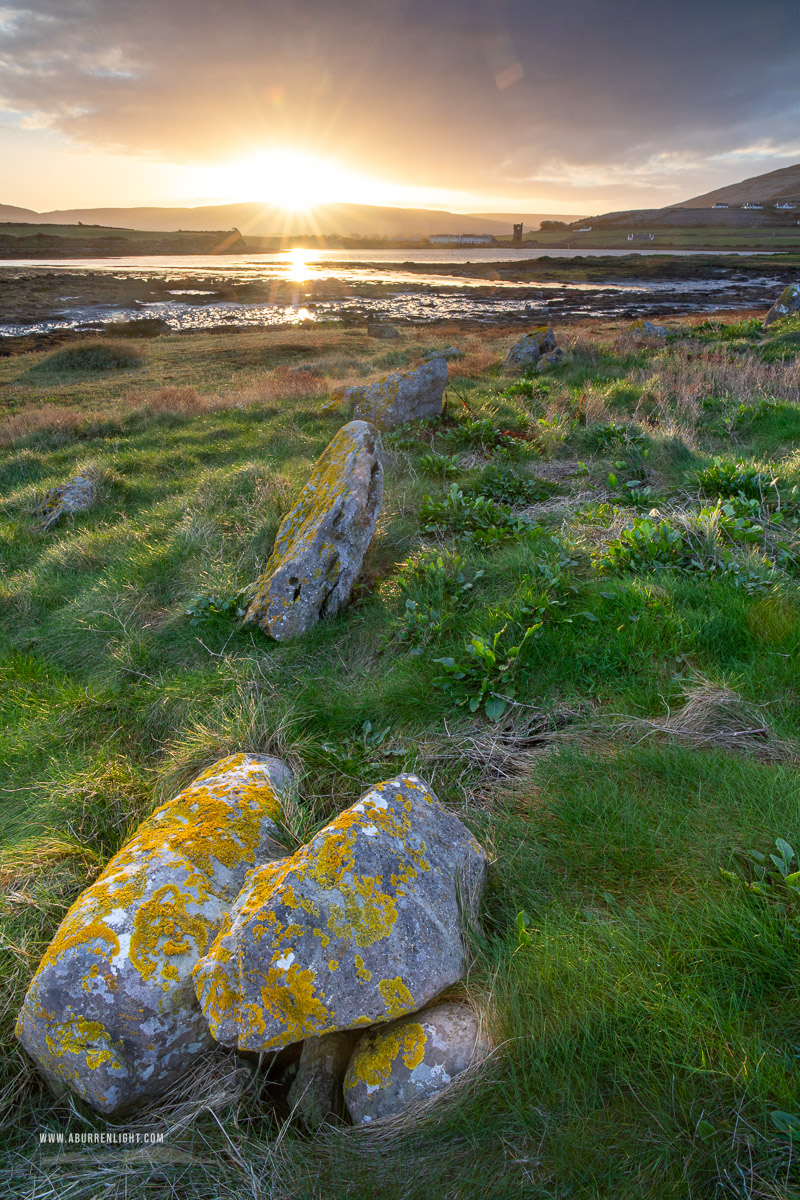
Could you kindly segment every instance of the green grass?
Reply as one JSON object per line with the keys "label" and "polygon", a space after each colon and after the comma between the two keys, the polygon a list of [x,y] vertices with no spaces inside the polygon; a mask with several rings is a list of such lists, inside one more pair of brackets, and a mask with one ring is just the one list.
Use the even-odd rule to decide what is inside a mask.
{"label": "green grass", "polygon": [[[774,365],[726,334],[645,351],[611,335],[580,335],[564,366],[525,387],[498,374],[503,339],[475,338],[465,365],[443,422],[420,422],[389,437],[383,515],[348,611],[296,642],[279,645],[208,603],[246,595],[270,551],[276,528],[338,425],[321,407],[333,383],[382,369],[359,337],[332,330],[308,336],[267,333],[158,339],[144,347],[134,394],[120,394],[118,376],[74,384],[67,366],[35,379],[41,355],[0,361],[0,395],[7,413],[0,471],[0,805],[2,906],[4,1180],[11,1195],[96,1196],[476,1197],[781,1197],[800,1191],[794,1144],[772,1113],[800,1114],[800,946],[781,908],[725,876],[742,848],[769,851],[779,836],[800,848],[795,747],[800,616],[797,582],[797,417],[791,361]],[[293,1125],[280,1136],[274,1090],[260,1087],[239,1107],[200,1113],[142,1159],[116,1148],[42,1149],[39,1132],[108,1128],[85,1107],[55,1102],[12,1038],[13,1019],[39,957],[69,904],[148,812],[219,754],[247,748],[290,755],[304,799],[292,822],[299,840],[371,784],[404,768],[420,772],[495,854],[467,990],[488,1007],[499,1050],[476,1079],[394,1140],[343,1130],[312,1141]],[[723,739],[713,748],[636,723],[677,711],[697,683],[733,689],[764,715],[771,741]],[[622,528],[653,507],[679,529],[703,529],[696,566],[594,565]],[[35,502],[47,489],[90,467],[97,473],[98,505],[45,534],[36,526]],[[469,522],[423,521],[452,486],[504,506],[503,537],[476,539]],[[740,479],[757,510],[754,540],[701,516]],[[485,747],[500,730],[513,748],[516,775],[501,785]],[[697,347],[734,357],[713,377],[715,404],[692,403],[709,368]],[[533,628],[517,661],[490,666],[469,647],[518,645]],[[531,723],[567,726],[550,751],[531,743]],[[758,474],[778,481],[780,506],[752,486]],[[316,385],[300,387],[291,369],[312,363]],[[627,479],[651,490],[643,507],[624,490]],[[469,668],[456,684],[438,658]],[[485,701],[495,691],[505,699],[500,717]],[[429,455],[447,456],[448,472],[431,469]],[[738,572],[714,569],[724,552]]]}

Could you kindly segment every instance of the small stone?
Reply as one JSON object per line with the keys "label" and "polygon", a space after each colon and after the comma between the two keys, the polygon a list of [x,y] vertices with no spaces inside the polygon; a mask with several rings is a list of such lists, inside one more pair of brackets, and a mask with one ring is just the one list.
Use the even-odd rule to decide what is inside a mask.
{"label": "small stone", "polygon": [[467,919],[475,914],[486,871],[486,854],[454,813],[444,807],[420,778],[403,774],[373,788],[288,859],[254,870],[213,945],[195,969],[196,991],[214,1037],[224,1045],[252,1051],[274,1050],[306,1038],[388,1021],[420,1008],[461,978],[467,964],[461,931],[461,911]]}
{"label": "small stone", "polygon": [[327,1121],[336,1120],[343,1116],[342,1085],[346,1069],[352,1055],[357,1035],[349,1030],[306,1039],[303,1043],[298,1068],[288,1094],[288,1103],[291,1109],[301,1117],[309,1128],[316,1129]]}
{"label": "small stone", "polygon": [[396,1114],[412,1103],[426,1099],[446,1088],[455,1077],[488,1054],[490,1045],[475,1012],[464,1003],[442,1002],[366,1034],[358,1043],[348,1066],[343,1087],[345,1102],[352,1121],[361,1124]]}
{"label": "small stone", "polygon": [[787,317],[800,310],[800,284],[792,283],[785,288],[778,299],[769,310],[763,323],[763,328],[767,328],[776,321]]}
{"label": "small stone", "polygon": [[96,498],[96,484],[89,474],[81,474],[76,476],[66,484],[49,490],[36,511],[42,518],[41,527],[46,530],[58,522],[62,517],[89,510],[94,505]]}
{"label": "small stone", "polygon": [[438,355],[411,371],[397,371],[372,384],[361,387],[347,387],[333,394],[325,412],[339,412],[371,422],[380,430],[386,430],[418,418],[441,416],[444,391],[448,381],[448,371],[446,359]]}
{"label": "small stone", "polygon": [[458,359],[464,357],[464,351],[454,346],[445,349],[432,351],[426,356],[426,360],[432,360],[436,358],[443,358],[447,360]]}
{"label": "small stone", "polygon": [[257,754],[237,754],[216,762],[173,799],[149,817],[69,910],[30,984],[17,1022],[16,1035],[54,1088],[66,1085],[99,1112],[115,1113],[162,1094],[213,1042],[193,991],[192,969],[215,937],[222,920],[252,866],[287,854],[280,842],[281,794],[292,777],[282,761]]}
{"label": "small stone", "polygon": [[557,347],[554,331],[549,327],[541,326],[529,332],[510,347],[504,360],[503,367],[507,370],[519,370],[523,371],[536,367],[541,355],[554,351]]}
{"label": "small stone", "polygon": [[558,365],[563,361],[565,356],[562,348],[556,346],[555,350],[542,356],[537,365],[537,371],[545,370],[548,366]]}
{"label": "small stone", "polygon": [[378,323],[369,323],[367,326],[367,332],[370,337],[381,339],[399,339],[401,335],[400,331],[394,326],[390,324]]}
{"label": "small stone", "polygon": [[296,504],[280,524],[272,553],[243,620],[259,624],[263,631],[280,642],[299,636],[345,607],[371,541],[381,505],[383,490],[382,442],[375,427],[359,419],[342,427],[320,457]]}

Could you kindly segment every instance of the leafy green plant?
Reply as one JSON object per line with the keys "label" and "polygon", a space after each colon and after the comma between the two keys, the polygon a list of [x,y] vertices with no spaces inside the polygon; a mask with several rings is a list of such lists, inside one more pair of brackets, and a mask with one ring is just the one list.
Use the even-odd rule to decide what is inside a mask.
{"label": "leafy green plant", "polygon": [[382,774],[387,770],[387,760],[404,757],[407,753],[407,748],[391,745],[391,727],[375,728],[370,720],[364,720],[359,733],[338,742],[327,741],[321,745],[329,764],[342,774],[358,779],[362,778],[367,772]]}
{"label": "leafy green plant", "polygon": [[636,443],[640,443],[644,440],[642,433],[624,425],[613,422],[590,425],[586,427],[582,440],[589,449],[601,451]]}
{"label": "leafy green plant", "polygon": [[695,481],[704,493],[709,496],[735,497],[741,496],[761,502],[771,492],[776,497],[774,490],[775,480],[753,467],[716,457],[709,466],[697,471],[694,476]]}
{"label": "leafy green plant", "polygon": [[446,455],[430,452],[421,456],[418,464],[421,470],[428,474],[436,475],[443,479],[451,478],[460,473],[460,467],[457,455]]}
{"label": "leafy green plant", "polygon": [[681,532],[664,520],[657,522],[648,518],[636,518],[630,527],[622,531],[619,537],[610,542],[605,549],[594,561],[596,567],[601,570],[622,570],[640,572],[679,567],[684,564],[687,554]]}
{"label": "leafy green plant", "polygon": [[221,618],[232,620],[244,616],[246,609],[246,604],[243,594],[231,597],[221,597],[201,592],[190,599],[185,610],[185,615],[190,618],[190,625],[194,626]]}
{"label": "leafy green plant", "polygon": [[483,496],[468,498],[456,484],[452,484],[448,496],[439,502],[426,495],[422,503],[420,513],[425,532],[432,533],[442,528],[447,529],[480,545],[488,545],[524,534],[531,530],[532,525],[522,517],[514,516],[509,508]]}
{"label": "leafy green plant", "polygon": [[464,568],[464,560],[460,555],[446,552],[440,553],[425,553],[402,565],[397,580],[404,603],[403,609],[395,624],[394,637],[413,646],[411,654],[421,654],[424,646],[436,635],[442,632],[450,617],[468,606],[475,586],[485,573],[480,569],[470,578]]}
{"label": "leafy green plant", "polygon": [[545,500],[559,490],[558,485],[548,480],[530,477],[526,478],[519,475],[509,466],[490,462],[466,490],[468,495],[485,497],[501,504],[512,506],[530,505]]}
{"label": "leafy green plant", "polygon": [[792,845],[783,838],[777,838],[775,844],[777,853],[766,854],[756,849],[739,853],[739,872],[720,868],[723,877],[742,887],[749,893],[768,905],[770,909],[786,926],[793,940],[800,941],[800,860]]}
{"label": "leafy green plant", "polygon": [[443,667],[444,673],[435,680],[436,684],[458,697],[458,704],[467,706],[473,714],[482,707],[487,717],[494,721],[499,720],[513,698],[515,688],[514,681],[520,659],[526,647],[541,629],[542,621],[526,628],[520,642],[511,646],[506,624],[490,638],[472,635],[467,650],[467,661],[456,662],[451,656],[433,660]]}

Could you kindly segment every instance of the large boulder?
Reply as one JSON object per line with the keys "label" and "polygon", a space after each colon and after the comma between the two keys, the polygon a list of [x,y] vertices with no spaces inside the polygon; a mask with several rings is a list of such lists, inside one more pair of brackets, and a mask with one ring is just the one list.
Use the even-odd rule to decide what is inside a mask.
{"label": "large boulder", "polygon": [[160,1094],[213,1042],[193,991],[192,969],[214,938],[248,871],[255,865],[287,854],[280,844],[281,793],[291,778],[281,761],[257,754],[237,754],[216,762],[176,797],[153,813],[69,910],[36,972],[17,1020],[16,1037],[59,1091],[65,1084],[98,1111],[112,1114]]}
{"label": "large boulder", "polygon": [[86,511],[94,505],[96,498],[96,486],[91,474],[79,474],[65,484],[51,489],[47,492],[37,509],[37,513],[42,519],[41,528],[48,529],[66,516]]}
{"label": "large boulder", "polygon": [[297,503],[280,524],[271,556],[245,615],[245,622],[254,622],[277,641],[284,641],[305,633],[320,620],[332,616],[345,607],[373,535],[382,500],[383,488],[382,443],[375,427],[359,419],[342,427],[321,455]]}
{"label": "large boulder", "polygon": [[767,328],[776,321],[780,320],[800,311],[800,284],[792,283],[785,288],[778,299],[769,310],[763,323],[763,327]]}
{"label": "large boulder", "polygon": [[638,319],[632,323],[631,332],[638,337],[651,337],[666,338],[670,332],[666,326],[657,324],[644,319]]}
{"label": "large boulder", "polygon": [[461,821],[441,804],[425,784],[414,775],[403,775],[372,788],[286,861],[264,865],[252,873],[211,949],[194,969],[198,995],[213,1035],[224,1045],[252,1051],[273,1050],[309,1037],[392,1020],[418,1009],[461,978],[466,965],[460,914],[474,914],[486,869],[486,855]]}
{"label": "large boulder", "polygon": [[474,1010],[462,1003],[442,1002],[364,1035],[357,1045],[346,1071],[344,1083],[344,1098],[350,1117],[355,1124],[364,1123],[395,1114],[411,1103],[428,1098],[448,1086],[456,1076],[487,1055],[490,1047],[488,1039]]}
{"label": "large boulder", "polygon": [[361,387],[349,387],[334,395],[328,407],[329,411],[340,411],[352,417],[369,421],[379,429],[386,430],[418,418],[441,416],[443,408],[443,394],[448,381],[448,366],[445,358],[438,355],[413,370],[394,372],[374,383]]}
{"label": "large boulder", "polygon": [[552,328],[541,326],[529,332],[511,346],[506,355],[503,365],[504,369],[524,371],[536,367],[541,355],[556,350],[557,346],[556,339]]}

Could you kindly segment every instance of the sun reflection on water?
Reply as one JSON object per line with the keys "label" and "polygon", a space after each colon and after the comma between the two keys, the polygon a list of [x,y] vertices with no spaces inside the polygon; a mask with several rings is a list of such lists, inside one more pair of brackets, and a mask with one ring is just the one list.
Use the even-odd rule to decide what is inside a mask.
{"label": "sun reflection on water", "polygon": [[316,257],[315,251],[302,247],[296,247],[286,252],[287,270],[286,279],[291,282],[300,283],[306,282],[314,276],[315,272],[309,265]]}

